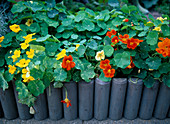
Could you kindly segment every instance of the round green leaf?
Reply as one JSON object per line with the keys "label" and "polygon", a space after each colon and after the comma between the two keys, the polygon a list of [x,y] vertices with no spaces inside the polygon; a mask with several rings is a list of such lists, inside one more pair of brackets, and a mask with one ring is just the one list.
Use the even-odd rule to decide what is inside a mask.
{"label": "round green leaf", "polygon": [[58,68],[54,70],[54,76],[53,74],[55,81],[64,81],[67,77],[67,72],[62,68]]}
{"label": "round green leaf", "polygon": [[158,69],[161,64],[161,58],[156,57],[152,57],[147,59],[146,58],[146,63],[149,67],[151,69]]}
{"label": "round green leaf", "polygon": [[109,57],[113,54],[114,50],[113,47],[112,47],[109,45],[105,46],[104,47],[104,54],[108,57]]}
{"label": "round green leaf", "polygon": [[85,19],[86,20],[83,20],[82,24],[84,28],[85,29],[89,31],[93,30],[95,27],[94,23],[89,20]]}

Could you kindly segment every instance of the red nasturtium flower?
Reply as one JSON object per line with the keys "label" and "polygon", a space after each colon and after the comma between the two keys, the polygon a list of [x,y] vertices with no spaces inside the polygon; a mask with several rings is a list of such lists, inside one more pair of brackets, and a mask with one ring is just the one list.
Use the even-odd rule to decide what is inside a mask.
{"label": "red nasturtium flower", "polygon": [[119,42],[119,40],[117,36],[114,36],[111,41],[114,45],[115,44]]}
{"label": "red nasturtium flower", "polygon": [[156,48],[156,51],[161,54],[164,56],[162,57],[166,57],[166,56],[170,57],[170,39],[166,38],[164,39],[162,38],[158,39],[163,41],[158,43],[158,48]]}
{"label": "red nasturtium flower", "polygon": [[71,55],[67,56],[65,56],[62,63],[62,68],[66,68],[68,72],[70,70],[72,70],[70,69],[75,67],[75,62],[74,64],[73,59]]}
{"label": "red nasturtium flower", "polygon": [[124,19],[123,22],[128,22],[130,20],[128,19]]}
{"label": "red nasturtium flower", "polygon": [[128,34],[124,34],[124,35],[123,37],[120,33],[119,38],[121,39],[119,39],[122,43],[127,44],[127,40],[129,39],[129,35]]}
{"label": "red nasturtium flower", "polygon": [[106,34],[106,37],[107,35],[110,39],[112,35],[116,35],[117,32],[114,30],[110,30],[112,31],[108,31]]}
{"label": "red nasturtium flower", "polygon": [[135,63],[134,65],[131,55],[130,58],[130,65],[127,66],[126,69],[130,69],[135,67]]}
{"label": "red nasturtium flower", "polygon": [[127,48],[131,49],[135,49],[139,44],[141,42],[143,42],[143,40],[136,39],[132,38],[131,38],[127,40]]}
{"label": "red nasturtium flower", "polygon": [[71,102],[66,96],[65,100],[60,101],[63,103],[66,103],[68,105],[65,107],[69,108],[67,107],[71,106]]}
{"label": "red nasturtium flower", "polygon": [[109,64],[110,62],[110,60],[106,59],[107,60],[102,60],[100,63],[100,68],[102,69],[106,69],[111,68],[111,65]]}
{"label": "red nasturtium flower", "polygon": [[110,78],[114,77],[115,71],[115,69],[108,68],[108,69],[103,70],[103,71],[105,75],[105,77],[110,77]]}

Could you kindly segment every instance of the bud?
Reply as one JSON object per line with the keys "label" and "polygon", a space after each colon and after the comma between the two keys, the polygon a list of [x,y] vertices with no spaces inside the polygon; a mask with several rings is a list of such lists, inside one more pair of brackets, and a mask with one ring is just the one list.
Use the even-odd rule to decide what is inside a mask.
{"label": "bud", "polygon": [[149,69],[149,71],[153,71],[155,69]]}
{"label": "bud", "polygon": [[35,111],[33,107],[30,107],[30,112],[29,110],[30,114],[35,114]]}
{"label": "bud", "polygon": [[10,50],[10,55],[12,52],[12,50]]}
{"label": "bud", "polygon": [[118,27],[118,25],[115,26]]}
{"label": "bud", "polygon": [[138,73],[140,73],[140,69],[139,68]]}

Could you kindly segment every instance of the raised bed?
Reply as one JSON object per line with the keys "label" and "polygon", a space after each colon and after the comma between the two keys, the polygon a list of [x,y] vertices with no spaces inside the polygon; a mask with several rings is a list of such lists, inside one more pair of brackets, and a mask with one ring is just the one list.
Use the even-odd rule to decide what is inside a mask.
{"label": "raised bed", "polygon": [[[43,120],[49,117],[49,119],[54,120],[59,120],[63,118],[63,117],[67,120],[73,120],[78,118],[82,120],[89,120],[93,118],[97,120],[104,120],[108,118],[108,117],[113,120],[118,120],[124,117],[127,119],[132,120],[138,117],[145,120],[154,117],[158,119],[164,119],[169,116],[169,112],[168,112],[170,104],[170,89],[162,83],[157,81],[152,88],[146,88],[143,84],[142,80],[138,80],[135,78],[125,79],[127,78],[113,78],[111,82],[103,82],[97,78],[89,83],[82,81],[78,83],[72,82],[68,82],[64,83],[64,87],[66,87],[69,93],[69,98],[71,101],[72,106],[68,108],[64,104],[64,109],[60,101],[65,98],[65,93],[63,88],[63,95],[61,89],[57,89],[53,88],[53,85],[50,85],[50,88],[48,87],[45,92],[38,97],[33,107],[35,111],[34,118],[37,120]],[[17,95],[15,89],[14,91],[11,84],[9,90],[3,91],[1,89],[0,96],[2,107],[0,114],[2,118],[4,112],[4,118],[9,119],[14,119],[19,117],[21,119],[29,119],[32,117],[29,113],[29,108],[26,106],[18,103]],[[8,98],[8,101],[4,100]],[[79,93],[79,95],[76,94]]]}

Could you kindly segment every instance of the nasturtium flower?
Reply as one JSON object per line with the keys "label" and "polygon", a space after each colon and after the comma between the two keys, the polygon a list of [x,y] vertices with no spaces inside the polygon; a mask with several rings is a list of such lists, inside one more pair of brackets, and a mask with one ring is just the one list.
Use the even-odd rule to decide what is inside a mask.
{"label": "nasturtium flower", "polygon": [[7,66],[9,67],[9,73],[14,74],[16,70],[16,68],[13,64],[13,66],[11,65]]}
{"label": "nasturtium flower", "polygon": [[123,37],[120,33],[119,38],[121,39],[119,39],[122,43],[127,44],[127,40],[129,39],[129,35],[128,34],[124,34]]}
{"label": "nasturtium flower", "polygon": [[26,52],[27,56],[27,57],[32,59],[34,56],[34,50],[33,49],[29,49],[31,50]]}
{"label": "nasturtium flower", "polygon": [[119,40],[117,36],[114,36],[111,41],[114,45],[115,44],[119,42]]}
{"label": "nasturtium flower", "polygon": [[141,42],[143,42],[143,40],[136,39],[132,38],[131,38],[127,40],[127,48],[131,49],[135,49],[139,44]]}
{"label": "nasturtium flower", "polygon": [[128,19],[124,19],[123,22],[128,22],[130,20]]}
{"label": "nasturtium flower", "polygon": [[161,28],[160,27],[156,27],[152,30],[161,31]]}
{"label": "nasturtium flower", "polygon": [[29,26],[33,23],[33,19],[28,19],[26,23],[24,23],[28,26]]}
{"label": "nasturtium flower", "polygon": [[130,69],[135,67],[135,64],[133,62],[132,57],[130,57],[130,65],[127,66],[126,69]]}
{"label": "nasturtium flower", "polygon": [[163,17],[159,17],[155,20],[160,20],[163,24],[163,20],[166,20],[167,18],[168,17],[162,18]]}
{"label": "nasturtium flower", "polygon": [[106,59],[104,61],[103,59],[100,63],[100,68],[103,69],[110,69],[111,68],[110,61],[111,60]]}
{"label": "nasturtium flower", "polygon": [[114,77],[115,71],[115,69],[110,69],[112,68],[103,70],[103,73],[106,75],[104,76],[109,78],[110,76],[110,78]]}
{"label": "nasturtium flower", "polygon": [[21,67],[19,68],[27,67],[30,61],[28,58],[28,60],[22,59],[17,63],[16,62],[16,66]]}
{"label": "nasturtium flower", "polygon": [[26,74],[22,74],[23,82],[29,82],[36,79],[33,78],[33,77],[29,75],[28,77]]}
{"label": "nasturtium flower", "polygon": [[164,56],[162,57],[168,57],[166,56],[170,57],[170,39],[166,38],[165,39],[161,38],[159,39],[163,41],[162,42],[158,42],[158,48],[156,48],[156,51],[161,54]]}
{"label": "nasturtium flower", "polygon": [[79,48],[80,44],[77,44],[75,50],[78,51],[78,46]]}
{"label": "nasturtium flower", "polygon": [[57,56],[56,60],[58,60],[66,56],[66,50],[64,48]]}
{"label": "nasturtium flower", "polygon": [[147,24],[152,23],[154,22],[148,21]]}
{"label": "nasturtium flower", "polygon": [[[4,37],[3,35],[1,38],[0,36],[0,43],[3,41]],[[0,46],[1,48],[1,44]]]}
{"label": "nasturtium flower", "polygon": [[114,30],[110,30],[112,31],[108,31],[106,34],[106,37],[107,35],[110,39],[112,35],[116,35],[117,32]]}
{"label": "nasturtium flower", "polygon": [[96,60],[101,61],[103,59],[105,59],[104,51],[103,50],[98,52],[97,51],[95,58]]}
{"label": "nasturtium flower", "polygon": [[29,46],[29,44],[27,43],[22,43],[20,44],[22,49],[24,50],[28,48]]}
{"label": "nasturtium flower", "polygon": [[25,38],[25,43],[27,43],[27,44],[32,41],[35,40],[36,40],[36,38],[32,39],[32,36],[36,34],[37,33],[32,33],[34,34],[28,34],[27,36],[23,36],[24,40]]}
{"label": "nasturtium flower", "polygon": [[20,57],[21,51],[19,50],[15,50],[14,53],[15,57],[18,58]]}
{"label": "nasturtium flower", "polygon": [[71,107],[71,102],[66,96],[65,100],[62,100],[61,102],[66,104],[67,106],[66,105],[67,109],[70,105]]}
{"label": "nasturtium flower", "polygon": [[67,56],[65,56],[62,62],[62,68],[66,68],[68,72],[70,70],[72,70],[70,69],[75,67],[75,62],[74,64],[73,59],[71,55]]}
{"label": "nasturtium flower", "polygon": [[9,26],[12,31],[16,33],[20,31],[21,29],[19,25],[15,24],[10,26]]}

